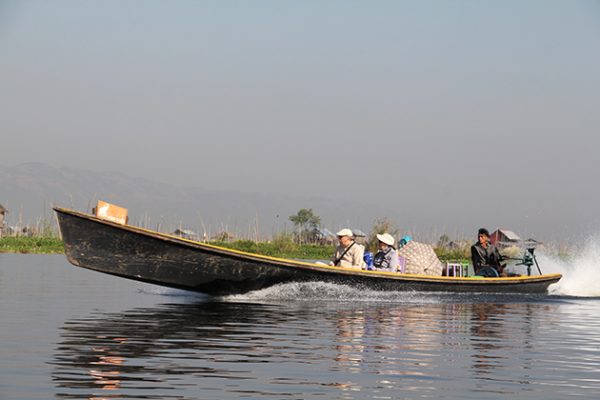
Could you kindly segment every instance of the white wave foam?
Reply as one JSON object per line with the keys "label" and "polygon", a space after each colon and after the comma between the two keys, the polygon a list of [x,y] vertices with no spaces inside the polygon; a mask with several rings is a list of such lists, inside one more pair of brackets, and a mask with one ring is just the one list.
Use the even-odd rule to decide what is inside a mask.
{"label": "white wave foam", "polygon": [[356,288],[337,284],[322,282],[294,282],[277,285],[261,290],[251,292],[241,295],[234,295],[222,297],[226,301],[273,301],[290,300],[297,301],[310,300],[335,301],[372,302],[383,303],[381,302],[394,303],[437,303],[441,302],[439,294],[430,294],[414,292],[404,292],[378,291],[361,288]]}
{"label": "white wave foam", "polygon": [[551,256],[539,253],[538,260],[543,273],[560,273],[564,276],[558,283],[550,287],[550,293],[554,295],[560,295],[586,297],[595,297],[600,296],[600,235],[596,235],[589,238],[583,245],[581,249],[575,252],[573,256],[565,257]]}

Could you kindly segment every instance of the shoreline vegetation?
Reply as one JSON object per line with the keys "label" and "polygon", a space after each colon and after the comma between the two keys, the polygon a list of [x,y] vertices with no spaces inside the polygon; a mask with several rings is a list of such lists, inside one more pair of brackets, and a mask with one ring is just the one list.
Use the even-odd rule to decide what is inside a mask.
{"label": "shoreline vegetation", "polygon": [[[158,226],[155,230],[188,239],[225,248],[278,258],[312,261],[328,261],[334,252],[337,242],[334,234],[321,226],[321,218],[310,209],[303,209],[288,218],[294,225],[294,230],[276,233],[271,239],[260,240],[257,225],[253,233],[249,232],[245,235],[238,232],[231,232],[226,229],[212,235],[202,227],[204,232],[202,236],[189,229],[180,227],[176,229]],[[64,254],[64,247],[56,223],[42,218],[34,226],[8,226],[0,219],[0,253],[43,254]],[[441,262],[471,263],[470,248],[474,241],[459,239],[452,239],[444,233],[439,238],[436,243],[426,240],[422,242],[430,244]],[[377,250],[377,234],[386,232],[397,238],[401,237],[400,232],[388,218],[379,218],[374,221],[369,236],[357,229],[357,243],[364,245],[374,254]],[[557,252],[559,257],[567,257],[569,253],[568,247],[559,246]],[[517,257],[504,251],[500,252],[511,257]],[[139,227],[146,228],[145,224],[140,224]],[[515,248],[508,247],[511,253]],[[209,240],[200,240],[201,236]]]}
{"label": "shoreline vegetation", "polygon": [[[265,242],[257,242],[249,240],[225,241],[210,241],[205,243],[246,252],[281,258],[308,260],[329,260],[335,249],[335,245],[305,244],[297,244],[293,240],[283,237],[278,237],[271,241]],[[37,254],[64,254],[64,248],[62,238],[55,236],[6,236],[0,238],[0,253]],[[469,249],[450,249],[433,247],[441,262],[454,261],[468,261],[470,257]]]}
{"label": "shoreline vegetation", "polygon": [[34,254],[60,254],[64,253],[64,248],[62,239],[56,236],[5,236],[0,238],[0,253],[11,253]]}

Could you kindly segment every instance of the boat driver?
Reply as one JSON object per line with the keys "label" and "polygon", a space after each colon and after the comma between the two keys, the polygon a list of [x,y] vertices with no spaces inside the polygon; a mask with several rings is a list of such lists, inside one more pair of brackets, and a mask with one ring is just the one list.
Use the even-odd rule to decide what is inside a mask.
{"label": "boat driver", "polygon": [[339,243],[331,260],[330,265],[335,266],[355,268],[365,269],[366,265],[363,259],[364,251],[364,247],[361,245],[355,242],[353,233],[350,229],[346,228],[341,230],[336,234],[338,238]]}
{"label": "boat driver", "polygon": [[498,250],[490,241],[490,235],[488,230],[482,227],[478,232],[478,242],[471,247],[471,256],[475,274],[486,277],[497,277],[503,275],[504,265],[500,264],[503,259]]}

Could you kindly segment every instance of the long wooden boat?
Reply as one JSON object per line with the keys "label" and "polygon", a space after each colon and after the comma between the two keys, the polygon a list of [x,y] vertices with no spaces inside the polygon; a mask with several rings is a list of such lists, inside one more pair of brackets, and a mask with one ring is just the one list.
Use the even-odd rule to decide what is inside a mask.
{"label": "long wooden boat", "polygon": [[270,257],[223,248],[129,225],[116,223],[87,214],[63,208],[55,207],[68,261],[73,265],[122,277],[164,286],[216,295],[239,294],[287,282],[330,282],[362,288],[387,291],[417,291],[495,293],[545,293],[549,285],[560,281],[561,274],[499,278],[456,277],[417,275],[336,267],[293,260]]}

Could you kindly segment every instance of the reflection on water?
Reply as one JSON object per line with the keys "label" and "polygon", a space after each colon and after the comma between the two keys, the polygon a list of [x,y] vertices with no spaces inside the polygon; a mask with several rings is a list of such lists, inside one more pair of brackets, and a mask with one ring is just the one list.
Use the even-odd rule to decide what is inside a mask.
{"label": "reflection on water", "polygon": [[[210,377],[224,376],[230,379],[248,379],[250,371],[242,367],[233,369],[208,367],[207,363],[245,363],[255,353],[260,353],[260,344],[265,338],[248,336],[247,342],[236,339],[251,334],[245,327],[255,324],[256,313],[246,314],[243,307],[229,304],[222,307],[217,303],[202,303],[198,304],[176,304],[148,309],[142,308],[115,314],[98,314],[83,320],[73,320],[65,323],[55,358],[56,372],[53,380],[61,387],[100,389],[104,391],[137,388],[141,394],[132,396],[140,398],[152,398],[152,390],[185,388],[188,384],[181,376]],[[220,349],[227,347],[227,354],[219,354]],[[112,398],[119,397],[114,393],[103,395]],[[197,361],[202,352],[202,363]],[[90,393],[90,398],[100,398]],[[169,398],[161,394],[160,398]]]}
{"label": "reflection on water", "polygon": [[[440,398],[451,392],[459,397],[496,398],[498,394],[543,393],[543,385],[560,385],[547,379],[543,374],[556,367],[556,359],[542,360],[540,356],[553,358],[539,341],[548,341],[548,325],[561,323],[552,319],[560,307],[560,302],[415,304],[309,304],[298,302],[288,304],[208,302],[189,304],[167,304],[152,308],[141,308],[110,314],[96,313],[85,319],[65,321],[52,364],[56,367],[52,376],[62,398],[112,399],[119,398],[237,398],[242,396],[280,398],[365,398],[365,392],[385,398],[398,398],[398,391]],[[590,388],[600,389],[598,378],[589,367],[577,365]],[[558,351],[559,357],[569,358],[564,344]],[[598,365],[600,356],[595,352],[589,360]]]}

